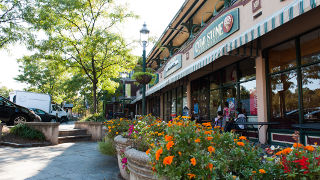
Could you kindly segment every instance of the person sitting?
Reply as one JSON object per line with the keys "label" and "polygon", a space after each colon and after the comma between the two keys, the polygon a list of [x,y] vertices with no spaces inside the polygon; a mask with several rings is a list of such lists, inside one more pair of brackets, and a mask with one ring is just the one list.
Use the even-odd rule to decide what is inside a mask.
{"label": "person sitting", "polygon": [[[243,123],[247,122],[246,116],[244,115],[241,108],[238,108],[237,111],[238,111],[238,115],[235,121],[237,123]],[[241,124],[237,125],[237,128],[240,129],[245,129],[246,127],[245,125]]]}
{"label": "person sitting", "polygon": [[216,126],[222,127],[223,121],[224,115],[223,117],[223,112],[222,111],[218,111],[217,114],[217,116],[214,121],[214,127],[218,127]]}

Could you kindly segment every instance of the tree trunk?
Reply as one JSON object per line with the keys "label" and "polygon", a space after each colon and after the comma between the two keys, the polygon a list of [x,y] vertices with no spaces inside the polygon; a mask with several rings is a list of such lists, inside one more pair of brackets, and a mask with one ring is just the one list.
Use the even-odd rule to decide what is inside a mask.
{"label": "tree trunk", "polygon": [[94,113],[98,113],[97,108],[97,93],[96,95],[97,87],[97,82],[98,81],[94,80],[93,85],[93,103],[94,107],[93,111]]}

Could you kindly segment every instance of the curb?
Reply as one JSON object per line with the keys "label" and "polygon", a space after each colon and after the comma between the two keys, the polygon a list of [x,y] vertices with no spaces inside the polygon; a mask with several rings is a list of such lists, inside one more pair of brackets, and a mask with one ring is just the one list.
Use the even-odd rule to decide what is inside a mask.
{"label": "curb", "polygon": [[48,146],[52,144],[50,142],[40,143],[36,143],[24,144],[20,144],[9,142],[0,142],[0,145],[5,146],[13,147],[16,148],[31,147],[37,147]]}

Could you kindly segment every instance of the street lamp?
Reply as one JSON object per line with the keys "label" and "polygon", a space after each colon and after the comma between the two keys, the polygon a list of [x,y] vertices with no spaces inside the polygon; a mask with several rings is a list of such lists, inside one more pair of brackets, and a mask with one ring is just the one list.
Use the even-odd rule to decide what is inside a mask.
{"label": "street lamp", "polygon": [[[148,44],[149,32],[150,32],[147,28],[146,22],[145,24],[144,22],[142,29],[140,31],[140,43],[143,48],[143,61],[142,68],[143,72],[146,72],[146,48]],[[145,95],[146,91],[146,84],[143,84],[142,89],[142,115],[146,115],[146,99]]]}
{"label": "street lamp", "polygon": [[127,73],[123,72],[121,72],[120,75],[122,79],[123,87],[123,100],[122,98],[123,102],[122,110],[123,112],[123,117],[125,114],[124,110],[125,106],[125,80],[127,76]]}

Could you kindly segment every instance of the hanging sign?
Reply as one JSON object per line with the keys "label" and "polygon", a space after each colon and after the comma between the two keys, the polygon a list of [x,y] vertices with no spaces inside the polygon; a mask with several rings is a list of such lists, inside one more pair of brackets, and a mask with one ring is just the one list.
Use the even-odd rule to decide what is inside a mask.
{"label": "hanging sign", "polygon": [[182,67],[182,54],[179,54],[170,59],[168,63],[166,65],[164,69],[164,76],[165,78],[176,71]]}
{"label": "hanging sign", "polygon": [[238,8],[231,11],[220,17],[210,24],[201,34],[197,39],[193,45],[194,54],[194,58],[200,55],[204,52],[218,43],[227,37],[235,32],[239,29],[239,10]]}

